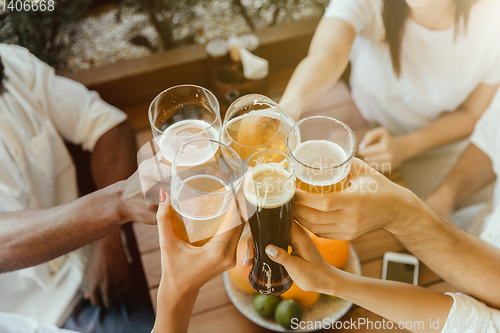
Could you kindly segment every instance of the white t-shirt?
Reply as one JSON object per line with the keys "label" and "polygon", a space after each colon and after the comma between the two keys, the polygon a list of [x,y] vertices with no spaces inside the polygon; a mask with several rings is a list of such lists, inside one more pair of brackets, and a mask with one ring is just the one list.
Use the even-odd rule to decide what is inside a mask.
{"label": "white t-shirt", "polygon": [[493,169],[497,177],[497,181],[495,187],[493,202],[493,209],[491,214],[485,218],[483,225],[483,229],[479,237],[499,248],[500,248],[500,160],[500,97],[498,93],[493,102],[491,107],[487,110],[476,124],[474,131],[470,139],[472,143],[488,155],[492,162]]}
{"label": "white t-shirt", "polygon": [[64,329],[60,329],[53,325],[48,326],[46,325],[41,325],[33,319],[29,317],[17,314],[3,313],[0,312],[0,333],[76,333],[76,332]]}
{"label": "white t-shirt", "polygon": [[471,297],[458,293],[445,293],[454,299],[454,303],[451,309],[445,324],[441,333],[500,333],[500,311],[497,309],[490,308],[483,303],[478,301]]}
{"label": "white t-shirt", "polygon": [[[56,76],[53,69],[39,60],[25,49],[17,46],[0,44],[0,54],[7,78],[4,83],[6,91],[0,95],[0,212],[17,211],[25,209],[48,208],[69,202],[79,198],[74,164],[63,140],[82,145],[85,150],[92,150],[98,139],[109,130],[126,119],[125,114],[101,100],[97,93],[88,91],[83,85],[62,77]],[[0,274],[0,311],[23,314],[32,317],[44,325],[62,324],[76,299],[82,282],[86,259],[80,249],[48,263],[13,272]]]}
{"label": "white t-shirt", "polygon": [[357,33],[350,55],[352,68],[350,80],[353,99],[364,117],[374,125],[385,126],[393,135],[401,135],[415,131],[427,126],[433,122],[444,112],[456,110],[480,83],[491,84],[500,83],[500,0],[481,0],[472,7],[466,33],[459,32],[455,39],[455,27],[440,31],[432,31],[420,25],[410,18],[407,19],[403,37],[401,55],[401,75],[399,80],[393,70],[388,44],[384,43],[385,33],[382,17],[383,0],[332,0],[325,13],[325,17],[333,17],[341,19],[353,26]]}

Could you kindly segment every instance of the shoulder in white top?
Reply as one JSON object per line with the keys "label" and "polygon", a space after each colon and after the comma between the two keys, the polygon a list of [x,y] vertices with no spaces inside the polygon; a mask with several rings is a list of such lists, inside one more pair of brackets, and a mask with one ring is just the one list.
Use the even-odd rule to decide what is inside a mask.
{"label": "shoulder in white top", "polygon": [[[0,95],[0,212],[48,208],[75,200],[78,196],[75,168],[63,140],[82,145],[85,150],[92,150],[98,139],[106,132],[126,119],[125,114],[101,100],[97,93],[88,91],[83,85],[56,75],[53,69],[19,46],[0,44],[0,54],[7,78],[4,82],[6,92]],[[82,281],[86,260],[81,252],[75,251],[57,260],[33,267],[0,275],[0,311],[16,313],[27,315],[45,324],[62,324],[72,309],[72,304],[77,301],[78,291]]]}

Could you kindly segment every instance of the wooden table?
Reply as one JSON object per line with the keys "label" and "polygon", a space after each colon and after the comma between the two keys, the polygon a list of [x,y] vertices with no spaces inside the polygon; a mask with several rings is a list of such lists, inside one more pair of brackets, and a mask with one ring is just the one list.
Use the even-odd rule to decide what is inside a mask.
{"label": "wooden table", "polygon": [[[240,333],[269,332],[269,331],[253,323],[241,314],[232,304],[225,290],[221,274],[201,288],[190,322],[189,332],[236,332]],[[335,86],[320,100],[311,109],[304,113],[303,117],[318,115],[331,116],[344,122],[351,127],[359,142],[369,127],[350,97],[349,90],[345,84],[340,83]],[[392,235],[385,231],[379,230],[360,237],[352,242],[358,254],[361,263],[363,276],[377,278],[381,277],[383,254],[388,251],[401,252],[408,252]],[[156,296],[161,274],[157,226],[149,226],[136,223],[134,228],[141,257],[153,304],[156,308]],[[427,288],[441,292],[456,291],[453,287],[446,283],[422,263],[420,263],[419,284]],[[362,308],[353,306],[341,320],[346,320],[362,318],[368,319],[373,322],[382,321],[382,318]],[[138,140],[140,144],[152,138],[148,128],[138,133]],[[397,172],[388,177],[400,185],[405,186],[404,181]],[[277,92],[269,96],[278,102],[282,92]],[[372,332],[373,330],[365,328],[356,330],[362,332]],[[376,332],[382,332],[387,331],[382,329]],[[341,333],[346,330],[336,330]]]}

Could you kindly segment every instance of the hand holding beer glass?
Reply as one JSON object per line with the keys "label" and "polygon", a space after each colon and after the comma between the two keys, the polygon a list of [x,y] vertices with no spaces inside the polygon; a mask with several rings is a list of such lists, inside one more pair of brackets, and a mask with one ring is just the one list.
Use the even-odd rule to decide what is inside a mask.
{"label": "hand holding beer glass", "polygon": [[241,184],[243,163],[235,151],[219,142],[205,139],[188,142],[180,147],[173,160],[171,182],[171,213],[173,228],[177,236],[182,240],[194,246],[202,246],[217,234],[227,231],[243,223],[240,218],[235,195]]}
{"label": "hand holding beer glass", "polygon": [[247,207],[253,214],[249,219],[250,227],[255,249],[253,266],[249,274],[250,285],[258,292],[267,295],[279,295],[286,291],[292,286],[293,282],[283,266],[272,261],[265,252],[266,246],[270,244],[287,250],[290,243],[290,232],[293,220],[293,198],[295,191],[295,170],[294,165],[289,157],[283,153],[275,151],[261,151],[250,156],[245,163],[245,172],[243,189]]}

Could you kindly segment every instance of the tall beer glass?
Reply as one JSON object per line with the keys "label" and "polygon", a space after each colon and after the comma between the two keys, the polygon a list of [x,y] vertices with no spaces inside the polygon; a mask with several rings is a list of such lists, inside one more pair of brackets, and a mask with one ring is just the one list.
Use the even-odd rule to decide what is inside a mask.
{"label": "tall beer glass", "polygon": [[295,165],[297,178],[296,185],[298,189],[313,193],[322,193],[340,191],[344,189],[357,146],[355,137],[351,129],[345,124],[331,117],[319,116],[302,119],[293,127],[287,137],[287,149]]}
{"label": "tall beer glass", "polygon": [[250,94],[239,98],[230,105],[225,116],[221,137],[221,141],[235,150],[244,161],[251,155],[256,152],[266,150],[273,150],[286,153],[286,136],[294,123],[293,119],[275,102],[269,98],[262,95],[254,94]]}
{"label": "tall beer glass", "polygon": [[[254,208],[249,210],[255,212],[249,219],[249,223],[256,251],[252,269],[249,274],[250,285],[258,292],[267,295],[278,295],[288,290],[294,284],[289,275],[283,266],[272,261],[265,253],[266,246],[272,244],[287,250],[290,243],[290,233],[293,220],[293,198],[295,191],[295,180],[294,165],[288,156],[283,153],[275,151],[261,151],[250,156],[245,163],[245,172],[243,190],[245,196],[247,207]],[[276,155],[280,155],[278,160]]]}
{"label": "tall beer glass", "polygon": [[173,160],[171,182],[171,213],[174,230],[177,236],[184,241],[195,246],[201,246],[208,242],[213,236],[237,226],[242,222],[239,217],[239,213],[236,205],[235,196],[242,182],[243,162],[233,149],[219,142],[205,139],[192,141],[182,145]]}
{"label": "tall beer glass", "polygon": [[167,164],[171,165],[174,155],[181,145],[187,142],[195,140],[204,139],[219,140],[221,126],[220,109],[219,104],[215,96],[208,90],[202,87],[194,85],[179,85],[167,89],[159,94],[152,102],[150,106],[148,115],[155,142],[162,155],[162,161]]}

